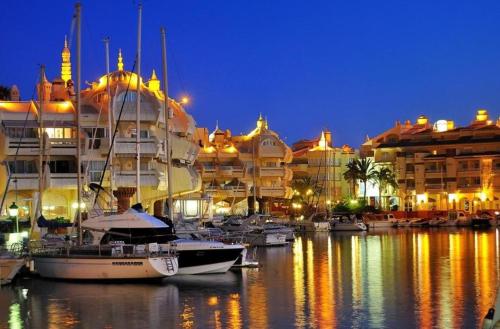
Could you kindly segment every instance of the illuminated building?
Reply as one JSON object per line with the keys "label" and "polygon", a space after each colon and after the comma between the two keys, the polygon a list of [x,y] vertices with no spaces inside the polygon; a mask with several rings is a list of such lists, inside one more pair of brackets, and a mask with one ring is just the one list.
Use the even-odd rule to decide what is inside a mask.
{"label": "illuminated building", "polygon": [[[43,151],[43,215],[49,219],[60,217],[72,220],[79,205],[76,201],[77,170],[76,165],[77,140],[82,143],[81,157],[83,170],[82,180],[85,187],[92,183],[100,183],[102,172],[110,146],[108,114],[111,110],[113,132],[123,107],[114,142],[112,162],[113,182],[113,193],[119,211],[127,210],[133,199],[137,189],[136,178],[136,110],[135,101],[138,89],[136,74],[125,70],[121,50],[118,59],[117,70],[109,74],[110,96],[110,109],[106,92],[107,76],[102,76],[81,92],[81,131],[77,133],[73,85],[71,74],[70,54],[66,41],[62,53],[61,77],[49,82],[44,76],[44,84],[38,88],[38,101],[19,101],[18,89],[11,88],[18,94],[9,101],[0,101],[0,160],[9,166],[0,165],[0,188],[4,191],[9,170],[11,177],[4,209],[14,201],[20,206],[20,217],[34,216],[38,195],[40,141],[39,124],[41,113],[43,120],[45,147]],[[140,167],[142,204],[150,212],[161,212],[167,195],[165,140],[164,96],[160,88],[160,83],[154,72],[148,83],[141,83],[141,160]],[[201,183],[198,173],[192,168],[200,147],[194,142],[195,122],[179,103],[170,98],[169,104],[173,114],[170,128],[172,145],[174,196],[199,190]],[[110,171],[108,167],[101,183],[110,196]],[[40,113],[40,98],[44,99]]]}
{"label": "illuminated building", "polygon": [[312,140],[301,140],[292,145],[293,153],[293,161],[290,167],[293,171],[294,180],[300,180],[308,177],[313,185],[311,188],[316,190],[319,195],[319,200],[311,195],[310,199],[313,203],[317,203],[320,207],[324,208],[337,202],[350,195],[351,191],[350,183],[344,179],[343,174],[347,169],[346,164],[350,161],[358,156],[356,151],[348,145],[344,145],[341,147],[334,147],[331,138],[331,132],[327,130],[321,132],[320,137]]}
{"label": "illuminated building", "polygon": [[196,166],[202,178],[203,184],[201,195],[208,196],[215,206],[215,213],[219,214],[252,212],[254,191],[260,212],[266,213],[275,211],[282,201],[291,197],[292,192],[289,186],[292,176],[292,171],[287,167],[292,159],[291,149],[280,139],[277,133],[269,129],[267,121],[260,116],[255,129],[246,135],[232,135],[230,130],[221,130],[217,125],[215,130],[209,134],[207,128],[197,128],[197,139],[201,149],[197,159]]}
{"label": "illuminated building", "polygon": [[398,192],[401,205],[407,210],[443,210],[458,209],[473,213],[483,209],[500,209],[500,120],[490,120],[487,111],[482,109],[477,111],[475,119],[470,125],[456,128],[453,121],[440,120],[431,125],[427,117],[421,115],[413,125],[407,120],[404,125],[397,122],[395,126],[383,133],[365,142],[361,147],[362,156],[372,156],[376,163],[390,166],[394,169],[399,187]]}

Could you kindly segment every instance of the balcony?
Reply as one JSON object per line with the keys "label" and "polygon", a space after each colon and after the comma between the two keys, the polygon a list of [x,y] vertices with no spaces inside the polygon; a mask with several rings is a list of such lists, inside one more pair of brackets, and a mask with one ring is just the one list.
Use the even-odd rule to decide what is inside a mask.
{"label": "balcony", "polygon": [[[129,138],[120,137],[115,139],[114,153],[118,156],[131,156],[135,157],[136,153],[136,141],[135,137]],[[154,138],[142,138],[140,144],[140,150],[141,156],[146,157],[157,157],[160,149],[160,145],[158,141]]]}
{"label": "balcony", "polygon": [[[136,170],[130,171],[121,171],[115,173],[115,183],[116,187],[137,187],[136,174]],[[159,180],[155,171],[153,170],[141,170],[140,181],[142,187],[157,187],[159,184]]]}
{"label": "balcony", "polygon": [[259,177],[281,177],[285,176],[285,168],[283,167],[260,167],[258,173],[259,171]]}
{"label": "balcony", "polygon": [[50,150],[50,155],[72,155],[76,156],[77,150],[77,140],[72,138],[71,139],[67,138],[52,138],[49,140]]}
{"label": "balcony", "polygon": [[202,178],[215,178],[217,173],[217,171],[216,167],[212,166],[206,166],[202,165],[200,170],[199,171]]}
{"label": "balcony", "polygon": [[16,152],[20,156],[32,156],[39,155],[39,138],[8,138],[9,144],[8,155],[16,155]]}
{"label": "balcony", "polygon": [[219,166],[217,170],[217,176],[220,177],[242,178],[244,175],[244,168],[241,166]]}
{"label": "balcony", "polygon": [[17,173],[12,175],[9,186],[9,191],[20,190],[38,190],[39,186],[39,177],[38,173]]}
{"label": "balcony", "polygon": [[479,167],[471,167],[473,168],[466,167],[468,168],[459,167],[458,169],[457,167],[457,172],[466,172],[479,173],[480,169]]}
{"label": "balcony", "polygon": [[439,183],[433,183],[431,184],[425,184],[425,188],[428,190],[446,190],[446,185],[444,182],[443,184]]}
{"label": "balcony", "polygon": [[[257,196],[260,197],[276,197],[281,198],[286,197],[286,188],[282,186],[263,186],[261,187],[257,187]],[[252,193],[253,189],[251,189],[250,196]]]}
{"label": "balcony", "polygon": [[[50,176],[50,182],[49,184],[50,188],[72,188],[76,189],[77,187],[77,173],[51,173]],[[83,180],[83,175],[82,178]]]}
{"label": "balcony", "polygon": [[242,198],[247,197],[247,190],[246,186],[243,183],[239,186],[223,186],[221,189],[224,194],[228,197],[237,197]]}

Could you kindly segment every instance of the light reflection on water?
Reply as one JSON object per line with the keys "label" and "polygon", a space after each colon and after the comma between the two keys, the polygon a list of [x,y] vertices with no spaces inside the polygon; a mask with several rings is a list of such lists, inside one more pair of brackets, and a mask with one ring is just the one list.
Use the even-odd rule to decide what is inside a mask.
{"label": "light reflection on water", "polygon": [[160,282],[129,284],[107,284],[60,282],[37,279],[19,280],[15,286],[0,288],[0,328],[248,328],[385,328],[405,327],[476,328],[494,301],[498,275],[499,235],[496,231],[451,230],[398,230],[335,234],[319,233],[299,236],[292,246],[257,250],[263,267],[215,275],[170,278]]}

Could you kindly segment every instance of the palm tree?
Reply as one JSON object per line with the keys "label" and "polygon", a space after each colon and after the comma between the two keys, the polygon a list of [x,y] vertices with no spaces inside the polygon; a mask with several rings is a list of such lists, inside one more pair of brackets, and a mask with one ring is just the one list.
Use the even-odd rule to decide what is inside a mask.
{"label": "palm tree", "polygon": [[294,194],[291,199],[289,203],[299,203],[305,207],[304,212],[306,215],[310,210],[315,198],[319,196],[320,192],[320,188],[313,181],[311,177],[300,177],[302,178],[297,178],[292,181],[292,189],[294,190]]}
{"label": "palm tree", "polygon": [[379,203],[379,208],[382,209],[382,191],[386,189],[389,186],[393,187],[394,189],[397,188],[397,184],[395,176],[391,169],[390,169],[386,167],[382,167],[377,170],[374,170],[372,180],[378,185]]}
{"label": "palm tree", "polygon": [[347,169],[348,170],[343,173],[343,178],[351,184],[351,188],[350,190],[351,194],[351,198],[355,198],[356,196],[356,184],[359,175],[355,160],[350,160],[346,165]]}
{"label": "palm tree", "polygon": [[363,158],[361,159],[357,159],[355,160],[358,173],[358,178],[362,183],[363,181],[364,189],[364,193],[363,198],[366,204],[366,192],[367,182],[372,179],[373,179],[374,175],[374,168],[371,159]]}

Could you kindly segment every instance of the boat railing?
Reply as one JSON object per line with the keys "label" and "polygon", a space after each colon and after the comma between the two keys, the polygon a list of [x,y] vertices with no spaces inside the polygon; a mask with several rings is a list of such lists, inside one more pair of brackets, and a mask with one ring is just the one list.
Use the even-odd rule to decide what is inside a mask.
{"label": "boat railing", "polygon": [[162,248],[158,243],[138,244],[137,245],[120,243],[115,242],[111,244],[103,245],[86,245],[76,246],[70,241],[66,241],[62,243],[54,244],[49,244],[45,241],[41,240],[31,241],[29,245],[29,252],[31,256],[82,256],[117,257],[145,257],[168,256],[176,256],[176,251],[172,248]]}

